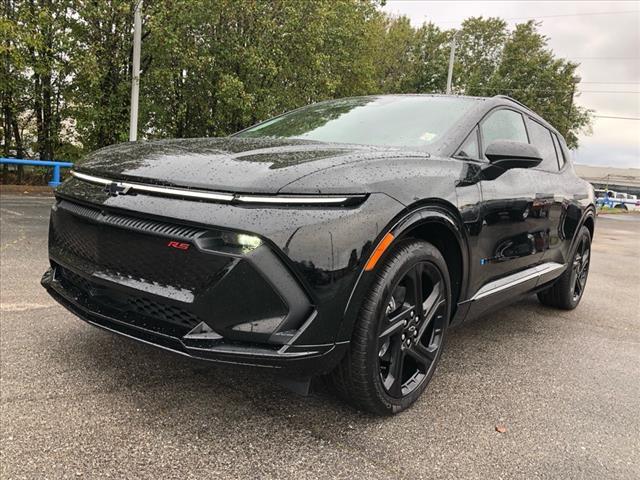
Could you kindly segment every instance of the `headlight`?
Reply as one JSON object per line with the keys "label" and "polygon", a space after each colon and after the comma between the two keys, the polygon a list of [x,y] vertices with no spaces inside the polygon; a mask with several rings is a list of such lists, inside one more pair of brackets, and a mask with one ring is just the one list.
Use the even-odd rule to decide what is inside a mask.
{"label": "headlight", "polygon": [[222,237],[224,241],[227,245],[239,247],[244,250],[253,250],[259,247],[262,243],[261,239],[255,236],[244,234],[224,233]]}
{"label": "headlight", "polygon": [[196,242],[201,249],[206,250],[231,253],[234,254],[245,254],[261,246],[263,242],[259,237],[253,235],[219,230],[209,230],[207,233],[197,238]]}

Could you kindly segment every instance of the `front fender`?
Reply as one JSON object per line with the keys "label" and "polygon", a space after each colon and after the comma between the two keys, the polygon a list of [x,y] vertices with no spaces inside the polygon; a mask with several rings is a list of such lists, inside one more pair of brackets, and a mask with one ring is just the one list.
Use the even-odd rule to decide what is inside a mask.
{"label": "front fender", "polygon": [[[375,247],[388,232],[394,236],[394,240],[377,263],[382,262],[394,245],[408,237],[419,228],[431,224],[443,226],[455,237],[462,261],[462,276],[460,298],[466,298],[469,258],[468,243],[463,225],[455,207],[447,202],[434,200],[430,203],[422,203],[406,209],[397,216],[382,230],[374,243]],[[358,277],[346,305],[341,326],[337,338],[338,342],[347,341],[351,338],[352,332],[359,313],[360,307],[375,278],[375,269],[371,271],[365,271],[364,266],[366,262],[366,258],[359,271]],[[463,312],[459,312],[462,317]]]}

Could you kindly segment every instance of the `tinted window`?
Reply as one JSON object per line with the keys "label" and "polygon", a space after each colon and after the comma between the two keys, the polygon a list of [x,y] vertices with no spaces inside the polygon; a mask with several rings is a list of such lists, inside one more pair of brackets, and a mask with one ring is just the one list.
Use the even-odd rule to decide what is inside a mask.
{"label": "tinted window", "polygon": [[462,146],[455,155],[457,157],[475,159],[480,159],[478,142],[477,127],[469,135],[465,141]]}
{"label": "tinted window", "polygon": [[358,97],[324,102],[308,106],[264,122],[238,134],[241,137],[281,137],[313,140],[327,142],[419,147],[428,145],[436,140],[459,120],[469,108],[479,101],[475,99],[458,97],[418,96],[384,96],[382,97]]}
{"label": "tinted window", "polygon": [[564,153],[561,147],[558,139],[556,135],[552,134],[554,145],[556,149],[557,159],[558,157],[558,163],[559,169],[562,169],[566,161],[565,156],[564,158]]}
{"label": "tinted window", "polygon": [[528,143],[528,138],[523,119],[521,114],[511,110],[503,109],[495,112],[485,119],[481,126],[484,150],[495,140],[508,140]]}
{"label": "tinted window", "polygon": [[529,121],[529,131],[531,138],[531,142],[539,151],[543,159],[538,168],[549,171],[558,171],[558,160],[556,155],[556,151],[550,131],[545,127],[534,121]]}

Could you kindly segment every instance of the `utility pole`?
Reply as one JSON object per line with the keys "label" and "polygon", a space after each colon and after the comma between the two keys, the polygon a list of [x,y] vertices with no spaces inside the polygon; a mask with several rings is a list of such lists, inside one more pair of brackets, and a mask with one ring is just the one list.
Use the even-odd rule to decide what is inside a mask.
{"label": "utility pole", "polygon": [[575,91],[576,85],[581,81],[581,77],[577,76],[573,76],[572,79],[572,87],[571,92],[570,103],[568,113],[568,121],[570,121],[573,110]]}
{"label": "utility pole", "polygon": [[143,1],[139,0],[135,8],[134,17],[133,53],[132,76],[131,96],[130,107],[130,124],[129,141],[137,141],[138,117],[139,94],[140,72],[141,38],[141,33],[142,23],[141,14]]}
{"label": "utility pole", "polygon": [[454,33],[450,45],[450,53],[447,82],[446,94],[451,94],[452,82],[453,70],[455,55],[456,43],[457,37],[460,32],[459,30]]}

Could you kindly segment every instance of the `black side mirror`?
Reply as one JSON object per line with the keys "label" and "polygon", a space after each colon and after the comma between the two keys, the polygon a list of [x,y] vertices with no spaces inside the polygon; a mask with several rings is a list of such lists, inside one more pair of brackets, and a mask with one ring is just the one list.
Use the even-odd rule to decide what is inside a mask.
{"label": "black side mirror", "polygon": [[540,164],[542,160],[541,154],[536,147],[527,143],[504,140],[497,140],[489,144],[484,154],[489,160],[491,164],[499,167],[505,170],[515,168],[529,168],[534,167]]}

